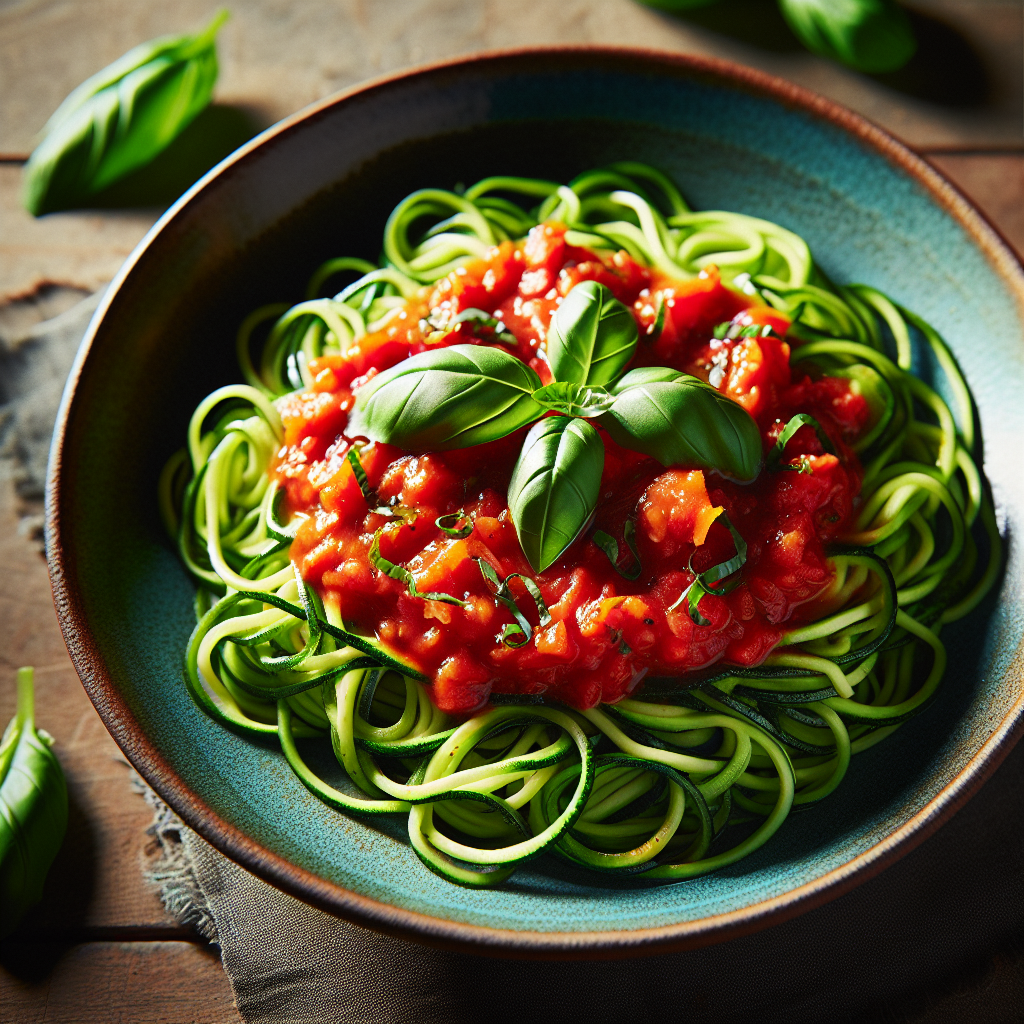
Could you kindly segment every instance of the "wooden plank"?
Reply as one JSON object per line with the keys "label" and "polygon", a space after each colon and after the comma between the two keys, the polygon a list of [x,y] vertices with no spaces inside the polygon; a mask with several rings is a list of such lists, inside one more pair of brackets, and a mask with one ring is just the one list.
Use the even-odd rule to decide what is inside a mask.
{"label": "wooden plank", "polygon": [[37,722],[56,737],[56,750],[68,781],[70,805],[68,835],[50,873],[42,904],[31,914],[25,930],[50,934],[87,935],[96,930],[143,928],[176,936],[190,934],[168,920],[154,890],[141,877],[148,837],[144,834],[153,814],[130,784],[131,770],[88,699],[67,654],[54,611],[45,563],[36,545],[19,534],[11,483],[0,479],[0,560],[6,585],[0,589],[0,723],[5,724],[14,713],[14,672],[22,664],[36,665]]}
{"label": "wooden plank", "polygon": [[21,1024],[53,1024],[73,1021],[79,1024],[237,1024],[241,1019],[234,1006],[231,988],[215,950],[185,942],[119,943],[95,942],[69,947],[36,943],[6,944],[0,956],[0,1019]]}
{"label": "wooden plank", "polygon": [[37,220],[23,210],[20,203],[21,167],[17,164],[0,164],[0,302],[29,293],[47,283],[64,284],[91,292],[108,282],[159,215],[159,210],[81,211],[53,214]]}
{"label": "wooden plank", "polygon": [[[483,49],[542,44],[589,43],[632,45],[725,57],[789,78],[858,110],[917,145],[1021,145],[1022,10],[1015,0],[917,0],[912,6],[921,46],[919,55],[901,72],[884,76],[862,76],[804,51],[769,0],[729,0],[669,16],[629,0],[533,0],[488,4],[442,0],[388,0],[387,4],[342,0],[329,4],[239,0],[220,36],[221,75],[216,94],[221,102],[244,106],[266,125],[332,92],[381,73]],[[163,33],[195,30],[209,18],[212,6],[204,0],[167,0],[160,4],[140,4],[133,0],[36,0],[0,7],[0,155],[26,155],[47,117],[72,88],[135,44]]]}
{"label": "wooden plank", "polygon": [[1014,154],[990,155],[946,154],[927,154],[927,159],[959,187],[1001,231],[1024,259],[1024,155]]}

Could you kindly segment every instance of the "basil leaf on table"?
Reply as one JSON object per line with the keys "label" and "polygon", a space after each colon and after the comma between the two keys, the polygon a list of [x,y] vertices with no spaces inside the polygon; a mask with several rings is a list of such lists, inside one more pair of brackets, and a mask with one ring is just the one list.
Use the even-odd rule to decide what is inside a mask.
{"label": "basil leaf on table", "polygon": [[48,870],[62,842],[66,828],[68,807],[66,782],[59,762],[51,749],[53,738],[34,727],[33,669],[18,669],[17,682],[18,690],[17,711],[0,741],[0,939],[12,933],[27,910],[39,901]]}
{"label": "basil leaf on table", "polygon": [[409,450],[443,450],[469,447],[499,439],[540,417],[544,410],[531,396],[541,385],[537,374],[515,356],[490,346],[457,345],[420,353],[375,376],[356,391],[356,400],[346,431],[350,436],[362,436]]}
{"label": "basil leaf on table", "polygon": [[64,101],[44,127],[44,137],[24,167],[23,204],[35,216],[77,205],[152,160],[208,105],[218,73],[215,35],[229,14],[221,10],[206,29],[197,35],[165,36],[137,46],[75,89]]}
{"label": "basil leaf on table", "polygon": [[589,418],[599,416],[610,407],[614,399],[605,389],[564,382],[556,381],[535,391],[532,398],[546,409],[562,413],[566,415]]}
{"label": "basil leaf on table", "polygon": [[907,63],[916,50],[916,42],[908,15],[894,0],[779,0],[780,9],[790,27],[809,50],[841,62],[862,72],[877,73],[895,70]]}
{"label": "basil leaf on table", "polygon": [[597,430],[585,419],[554,416],[540,420],[529,432],[512,474],[508,492],[509,509],[522,548],[533,568],[539,572],[551,565],[576,538],[587,523],[596,506],[604,463],[604,448]]}
{"label": "basil leaf on table", "polygon": [[742,483],[756,478],[761,465],[762,450],[760,433],[755,421],[742,407],[699,379],[683,373],[674,373],[667,368],[644,368],[629,372],[614,388],[615,401],[599,422],[619,445],[651,456],[666,466],[680,465],[713,470]]}
{"label": "basil leaf on table", "polygon": [[636,323],[630,311],[614,297],[608,287],[586,280],[574,287],[553,315],[547,338],[547,358],[555,381],[597,386],[608,384],[620,374],[634,354],[638,335]]}

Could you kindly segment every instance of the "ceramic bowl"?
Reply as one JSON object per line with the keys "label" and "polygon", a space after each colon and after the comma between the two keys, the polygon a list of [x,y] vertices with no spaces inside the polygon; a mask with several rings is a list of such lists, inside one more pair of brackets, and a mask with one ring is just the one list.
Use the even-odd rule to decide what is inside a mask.
{"label": "ceramic bowl", "polygon": [[[837,895],[893,862],[946,820],[995,767],[1015,740],[1021,716],[1024,615],[1020,537],[1024,523],[1024,270],[1000,237],[944,179],[893,139],[847,110],[778,80],[722,62],[649,52],[582,48],[487,54],[390,77],[325,100],[272,128],[220,164],[170,209],[127,262],[96,313],[68,385],[53,446],[48,497],[48,555],[56,604],[72,659],[98,711],[126,755],[161,796],[205,839],[258,876],[327,911],[371,927],[438,944],[518,956],[610,956],[704,944],[787,917]],[[191,410],[212,388],[241,378],[234,362],[234,331],[246,312],[266,302],[298,299],[310,271],[330,255],[377,253],[387,212],[411,190],[509,172],[565,181],[581,170],[621,159],[641,159],[667,170],[696,208],[728,208],[777,221],[804,237],[831,278],[877,285],[936,325],[953,347],[978,401],[985,457],[1009,551],[1003,582],[983,607],[944,634],[951,660],[939,700],[891,739],[858,756],[836,794],[790,819],[768,845],[727,871],[673,886],[628,888],[575,872],[553,858],[538,858],[494,891],[464,891],[430,874],[413,855],[400,818],[382,825],[346,818],[316,800],[289,770],[275,742],[243,740],[195,709],[182,684],[182,656],[193,622],[192,587],[160,525],[155,494],[158,469],[183,440]]]}

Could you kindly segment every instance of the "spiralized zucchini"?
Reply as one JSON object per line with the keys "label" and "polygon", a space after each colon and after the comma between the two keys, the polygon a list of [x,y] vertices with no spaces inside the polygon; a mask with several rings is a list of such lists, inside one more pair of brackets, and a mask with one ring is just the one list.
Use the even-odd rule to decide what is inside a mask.
{"label": "spiralized zucchini", "polygon": [[[244,384],[221,388],[199,405],[191,421],[187,447],[170,459],[159,483],[162,516],[198,586],[196,629],[188,647],[186,685],[200,709],[242,734],[276,733],[292,770],[319,799],[348,814],[407,814],[413,848],[431,870],[463,886],[497,885],[522,862],[546,851],[590,870],[668,880],[686,879],[736,862],[768,841],[795,805],[821,800],[840,785],[853,755],[876,744],[930,704],[947,663],[941,628],[971,612],[998,578],[1002,550],[991,498],[977,464],[972,397],[949,349],[931,327],[872,287],[833,285],[815,265],[805,241],[780,226],[742,214],[690,210],[672,182],[652,167],[626,162],[583,174],[567,185],[508,176],[485,179],[460,193],[424,188],[400,202],[386,224],[381,265],[354,258],[331,259],[314,273],[304,302],[264,306],[245,319],[237,338]],[[624,248],[634,259],[681,280],[714,263],[727,282],[792,317],[793,364],[869,381],[878,408],[875,425],[857,446],[865,471],[859,510],[847,547],[831,554],[830,605],[840,609],[821,621],[791,629],[761,667],[721,668],[689,690],[677,680],[649,680],[642,697],[581,712],[558,706],[496,704],[460,724],[436,709],[425,686],[370,639],[348,630],[337,612],[305,584],[288,558],[294,529],[279,521],[279,495],[266,470],[283,434],[274,399],[310,384],[309,361],[381,328],[414,293],[503,240],[520,238],[542,219],[568,223],[568,242],[608,253]],[[295,739],[329,736],[347,781],[331,786],[306,766]],[[929,348],[947,377],[955,409],[909,370],[915,346]]]}

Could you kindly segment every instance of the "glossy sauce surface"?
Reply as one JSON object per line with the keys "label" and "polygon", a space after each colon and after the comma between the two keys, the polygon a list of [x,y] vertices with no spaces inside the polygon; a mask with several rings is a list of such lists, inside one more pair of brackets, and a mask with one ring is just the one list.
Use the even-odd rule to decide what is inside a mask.
{"label": "glossy sauce surface", "polygon": [[[544,223],[522,243],[505,243],[423,291],[342,356],[326,356],[312,362],[313,387],[278,400],[286,435],[271,471],[285,490],[289,512],[305,516],[291,552],[303,575],[352,628],[378,637],[427,676],[437,706],[452,713],[467,714],[486,704],[490,692],[546,694],[580,708],[622,699],[648,675],[680,676],[721,660],[743,666],[757,665],[779,644],[785,629],[828,613],[829,571],[824,548],[848,527],[859,485],[859,464],[847,445],[868,425],[868,404],[840,378],[813,379],[790,370],[785,317],[722,284],[713,266],[686,283],[664,279],[621,252],[607,258],[566,244],[562,225]],[[767,452],[793,414],[810,412],[827,432],[839,456],[826,453],[812,427],[802,427],[787,445],[784,461],[792,471],[763,471],[751,485],[739,485],[712,472],[663,465],[615,444],[602,430],[606,453],[600,498],[593,524],[542,575],[533,572],[520,548],[506,503],[506,488],[526,430],[478,447],[440,453],[408,453],[380,443],[362,446],[359,458],[380,501],[367,503],[345,456],[352,443],[344,432],[356,387],[411,354],[439,345],[496,342],[488,328],[466,321],[447,334],[439,333],[454,316],[471,307],[495,314],[515,337],[517,355],[550,381],[543,345],[552,313],[574,285],[585,279],[603,283],[634,312],[640,334],[634,365],[671,366],[707,380],[755,416]],[[529,574],[539,586],[552,619],[522,647],[511,647],[499,638],[513,618],[480,572],[480,557],[503,579],[511,573]],[[723,510],[749,546],[741,583],[725,595],[704,595],[698,609],[709,625],[696,625],[680,597],[698,573],[733,556],[735,543],[720,519]],[[373,568],[368,557],[375,533],[383,557],[412,571],[419,592],[444,592],[465,601],[464,607],[412,597],[404,584]],[[593,539],[597,529],[615,538],[623,571],[636,566],[623,537],[628,519],[634,522],[641,571],[633,581],[621,575]],[[712,329],[722,322],[771,325],[771,336],[716,340]],[[438,517],[462,510],[474,526],[464,538],[449,537],[434,523]],[[509,582],[520,609],[536,628],[537,608],[520,580]],[[415,518],[400,520],[372,509],[393,504],[417,511]]]}

